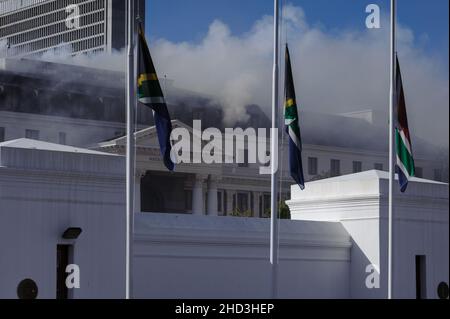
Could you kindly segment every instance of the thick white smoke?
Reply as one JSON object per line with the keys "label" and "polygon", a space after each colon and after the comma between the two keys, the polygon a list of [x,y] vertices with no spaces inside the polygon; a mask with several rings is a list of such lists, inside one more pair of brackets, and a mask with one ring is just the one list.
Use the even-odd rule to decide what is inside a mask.
{"label": "thick white smoke", "polygon": [[[367,109],[387,111],[389,83],[388,30],[390,25],[384,20],[380,30],[366,30],[362,22],[361,30],[348,30],[330,33],[317,27],[308,25],[303,9],[293,6],[286,6],[284,13],[283,37],[287,33],[292,57],[298,98],[302,108],[315,111],[336,114]],[[225,122],[231,122],[245,118],[245,105],[258,104],[269,114],[271,99],[273,17],[265,16],[255,23],[251,30],[240,36],[233,35],[225,24],[217,20],[212,23],[206,36],[198,43],[181,42],[177,43],[158,38],[152,45],[152,53],[159,72],[176,81],[175,86],[215,96],[225,107],[226,115]],[[403,73],[411,128],[418,136],[439,145],[448,147],[448,120],[449,110],[448,71],[444,62],[432,58],[417,45],[412,31],[402,26],[399,30],[398,39],[399,45],[398,49]]]}

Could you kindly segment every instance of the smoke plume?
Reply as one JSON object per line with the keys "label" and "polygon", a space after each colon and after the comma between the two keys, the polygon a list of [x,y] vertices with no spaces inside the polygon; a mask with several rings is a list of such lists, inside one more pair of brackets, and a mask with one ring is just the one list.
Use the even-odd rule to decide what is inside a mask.
{"label": "smoke plume", "polygon": [[[388,54],[389,36],[389,21],[383,21],[381,30],[349,30],[333,33],[308,24],[304,11],[299,7],[288,5],[284,11],[283,34],[288,34],[298,98],[301,109],[331,114],[337,114],[368,109],[378,110],[387,114],[389,99],[389,58]],[[247,32],[241,35],[233,35],[228,26],[218,20],[212,22],[205,37],[198,43],[182,42],[176,43],[163,39],[158,39],[151,44],[154,58],[158,71],[175,80],[175,86],[215,96],[226,111],[225,122],[231,123],[246,117],[245,105],[258,104],[270,115],[271,90],[273,18],[265,15]],[[417,135],[430,142],[448,148],[449,114],[448,71],[443,61],[436,60],[421,49],[411,30],[401,25],[398,31],[398,45],[399,57],[402,68],[411,130]]]}

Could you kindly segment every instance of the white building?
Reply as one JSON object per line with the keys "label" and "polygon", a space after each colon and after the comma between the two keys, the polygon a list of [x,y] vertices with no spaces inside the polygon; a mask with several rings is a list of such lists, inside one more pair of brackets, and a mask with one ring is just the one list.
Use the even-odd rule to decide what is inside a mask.
{"label": "white building", "polygon": [[[119,50],[125,47],[126,11],[126,1],[103,0],[0,0],[0,44],[7,48],[0,48],[0,57],[2,51],[6,51],[6,56],[22,56],[33,55],[64,46],[69,46],[71,53],[75,54],[100,51],[110,52],[114,49]],[[143,22],[145,19],[145,0],[139,0],[139,11]]]}
{"label": "white building", "polygon": [[[125,212],[124,157],[90,150],[25,139],[0,143],[0,298],[15,298],[19,295],[40,298],[123,298],[125,294]],[[280,221],[280,236],[279,297],[284,298],[385,298],[387,293],[386,280],[386,249],[387,173],[375,171],[361,173],[308,183],[303,193],[295,185],[289,205],[294,219]],[[134,296],[139,298],[270,298],[269,219],[148,213],[136,212],[134,244]],[[413,179],[406,195],[396,194],[394,234],[394,298],[438,298],[438,287],[448,287],[449,247],[449,201],[447,184],[418,179]],[[64,285],[66,264],[76,264],[79,269],[79,288],[69,289]],[[204,166],[202,173],[216,174],[216,168]],[[183,168],[187,173],[198,172],[199,167]],[[78,230],[75,236],[67,236],[66,230]],[[158,188],[162,181],[154,179],[152,184]],[[148,165],[157,165],[151,159]]]}
{"label": "white building", "polygon": [[[124,73],[62,64],[42,62],[25,59],[0,59],[0,142],[22,138],[26,138],[93,149],[121,155],[125,155],[125,80]],[[169,174],[161,163],[160,155],[151,109],[139,106],[137,142],[136,205],[138,211],[188,214],[192,212],[210,215],[241,215],[257,217],[267,217],[270,207],[270,176],[259,175],[260,164],[179,165],[174,174]],[[376,125],[370,111],[336,116],[303,112],[301,122],[304,146],[303,159],[305,177],[307,181],[371,170],[387,170],[387,129]],[[176,127],[183,127],[189,130],[192,138],[192,120],[202,120],[203,129],[214,126],[224,131],[222,120],[223,112],[220,108],[211,107],[206,98],[195,93],[182,91],[169,83],[165,88],[169,103],[169,108]],[[417,176],[433,180],[444,180],[443,161],[435,156],[436,150],[414,137],[413,142],[415,154]],[[269,126],[270,122],[258,106],[247,109],[251,121],[237,124],[243,128],[263,128]],[[280,150],[280,167],[283,179],[282,192],[283,199],[289,199],[291,179],[288,172],[287,149],[285,144]],[[229,156],[247,158],[248,150],[242,149]],[[156,179],[159,187],[153,186]],[[63,79],[60,74],[66,75]]]}

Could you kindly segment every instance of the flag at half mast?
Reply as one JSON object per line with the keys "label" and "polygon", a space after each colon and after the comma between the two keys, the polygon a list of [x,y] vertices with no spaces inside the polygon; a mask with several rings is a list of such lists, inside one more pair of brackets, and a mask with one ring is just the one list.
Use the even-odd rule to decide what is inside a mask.
{"label": "flag at half mast", "polygon": [[170,137],[172,130],[172,125],[170,116],[157,74],[150,53],[145,37],[144,33],[141,26],[139,26],[138,57],[138,91],[137,93],[139,102],[149,107],[153,110],[155,124],[159,141],[160,149],[164,164],[169,171],[173,171],[175,165],[171,158],[171,144]]}
{"label": "flag at half mast", "polygon": [[397,118],[395,130],[396,149],[397,157],[397,165],[396,163],[401,192],[405,192],[407,188],[410,178],[415,177],[415,166],[413,157],[411,140],[406,109],[406,104],[400,67],[398,57],[396,57],[396,108]]}
{"label": "flag at half mast", "polygon": [[295,90],[290,56],[289,49],[286,44],[285,63],[285,121],[286,131],[289,136],[289,161],[290,173],[292,177],[302,190],[305,188],[302,160],[302,143],[299,122],[299,118],[297,106]]}

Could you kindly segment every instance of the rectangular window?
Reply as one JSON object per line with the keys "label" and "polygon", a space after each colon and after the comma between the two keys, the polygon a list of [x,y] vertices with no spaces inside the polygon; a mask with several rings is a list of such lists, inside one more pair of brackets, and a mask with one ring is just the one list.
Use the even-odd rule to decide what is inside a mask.
{"label": "rectangular window", "polygon": [[415,177],[419,178],[423,178],[423,168],[419,167],[416,167],[415,170]]}
{"label": "rectangular window", "polygon": [[379,163],[375,163],[374,165],[374,169],[379,171],[383,171],[384,167],[383,168],[383,164]]}
{"label": "rectangular window", "polygon": [[25,133],[25,137],[28,139],[32,139],[39,140],[39,138],[40,132],[37,130],[33,130],[27,129]]}
{"label": "rectangular window", "polygon": [[185,210],[187,211],[191,211],[192,209],[192,190],[185,190],[184,195],[185,193]]}
{"label": "rectangular window", "polygon": [[224,206],[223,212],[223,216],[226,216],[228,211],[227,200],[227,191],[224,191],[223,194],[223,204],[224,202],[223,208]]}
{"label": "rectangular window", "polygon": [[66,133],[62,132],[60,132],[59,135],[59,144],[64,145],[66,145]]}
{"label": "rectangular window", "polygon": [[426,289],[426,256],[421,255],[417,255],[415,259],[416,275],[416,299],[425,299],[427,298]]}
{"label": "rectangular window", "polygon": [[318,159],[314,157],[309,157],[308,160],[308,174],[313,176],[318,174]]}
{"label": "rectangular window", "polygon": [[271,204],[271,195],[269,194],[264,194],[263,199],[263,206],[262,217],[268,217],[270,216]]}
{"label": "rectangular window", "polygon": [[0,142],[4,142],[5,140],[5,129],[4,127],[0,127]]}
{"label": "rectangular window", "polygon": [[217,210],[218,212],[222,212],[222,193],[223,192],[219,191],[217,193]]}
{"label": "rectangular window", "polygon": [[330,169],[331,177],[341,176],[340,167],[340,160],[332,159],[330,165]]}
{"label": "rectangular window", "polygon": [[248,193],[238,193],[237,196],[237,208],[239,212],[243,213],[248,211],[249,209],[248,197]]}
{"label": "rectangular window", "polygon": [[353,173],[357,173],[362,172],[362,162],[358,161],[353,161]]}

